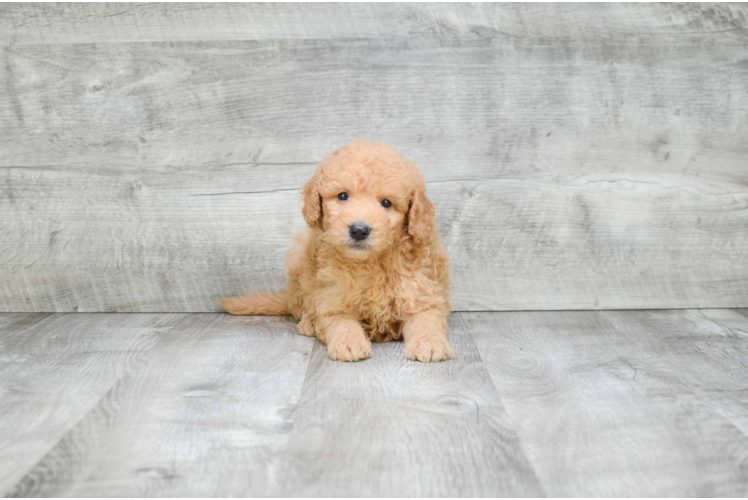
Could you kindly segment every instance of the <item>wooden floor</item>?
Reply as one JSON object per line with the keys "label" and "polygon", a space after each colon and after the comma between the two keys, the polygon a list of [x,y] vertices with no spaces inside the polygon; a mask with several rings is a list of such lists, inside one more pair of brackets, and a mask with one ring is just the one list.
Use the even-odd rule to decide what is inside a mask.
{"label": "wooden floor", "polygon": [[455,360],[429,365],[405,360],[400,343],[375,344],[372,359],[350,365],[329,361],[319,342],[296,334],[294,321],[287,318],[234,317],[220,314],[0,314],[0,493],[11,496],[528,496],[748,496],[748,310],[666,310],[646,311],[455,313],[450,318]]}

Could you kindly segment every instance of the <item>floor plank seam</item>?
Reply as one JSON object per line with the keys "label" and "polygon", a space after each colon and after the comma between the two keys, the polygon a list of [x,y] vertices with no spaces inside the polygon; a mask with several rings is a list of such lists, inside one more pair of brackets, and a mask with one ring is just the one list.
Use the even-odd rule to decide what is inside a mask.
{"label": "floor plank seam", "polygon": [[[683,386],[688,389],[693,396],[702,406],[708,408],[741,434],[748,438],[748,434],[730,418],[721,412],[719,408],[715,406],[715,402],[711,396],[700,389],[682,380]],[[630,341],[640,352],[646,355],[648,353],[646,347],[642,345],[602,314],[603,311],[596,311],[603,321],[609,324],[611,328],[615,330]],[[698,312],[702,317],[723,330],[727,329],[728,331],[732,332],[732,330],[725,327],[706,315],[699,309],[691,309]],[[699,350],[699,348],[689,340],[691,344],[695,349]],[[630,363],[626,362],[630,367]]]}
{"label": "floor plank seam", "polygon": [[[80,418],[74,421],[61,433],[60,438],[49,446],[39,460],[29,467],[16,483],[2,494],[6,497],[14,497],[25,496],[16,493],[26,479],[39,465],[43,463],[52,452],[88,417],[90,413],[102,403],[123,380],[129,377],[135,372],[141,369],[138,365],[147,365],[146,361],[152,351],[163,342],[166,337],[182,322],[184,318],[180,318],[173,323],[166,331],[162,331],[155,334],[159,338],[151,347],[142,353],[142,358],[134,363],[135,368],[129,371],[125,371],[120,377],[116,379],[104,394],[87,408]],[[53,316],[78,313],[54,313],[49,316]],[[184,316],[184,313],[176,313],[176,314]]]}
{"label": "floor plank seam", "polygon": [[464,312],[456,312],[457,316],[462,325],[463,329],[475,347],[475,350],[481,364],[486,371],[488,376],[488,380],[496,393],[496,396],[501,404],[512,426],[511,430],[514,433],[520,450],[524,456],[526,462],[532,469],[532,473],[535,477],[536,483],[543,497],[549,497],[548,493],[538,474],[537,466],[531,460],[530,455],[525,448],[521,437],[503,399],[499,390],[490,374],[488,367],[472,334],[463,316]]}
{"label": "floor plank seam", "polygon": [[717,326],[729,336],[732,335],[743,338],[748,338],[748,333],[733,329],[720,323],[703,312],[703,309],[700,308],[696,310],[700,315],[711,323]]}
{"label": "floor plank seam", "polygon": [[60,439],[55,442],[47,449],[42,457],[28,469],[18,481],[7,491],[3,494],[7,498],[13,498],[28,497],[29,495],[24,493],[25,488],[23,488],[24,483],[28,482],[28,478],[39,466],[45,462],[48,458],[60,445],[67,438],[75,431],[94,409],[98,407],[129,374],[125,373],[92,405],[86,411],[79,419],[75,421],[61,434]]}
{"label": "floor plank seam", "polygon": [[738,308],[736,309],[731,309],[733,310],[739,314],[740,314],[746,318],[747,320],[748,318],[748,308]]}

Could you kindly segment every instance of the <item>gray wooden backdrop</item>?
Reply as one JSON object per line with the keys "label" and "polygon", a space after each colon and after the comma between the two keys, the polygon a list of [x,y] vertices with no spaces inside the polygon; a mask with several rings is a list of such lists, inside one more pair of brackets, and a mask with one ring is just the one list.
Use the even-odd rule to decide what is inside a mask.
{"label": "gray wooden backdrop", "polygon": [[358,136],[389,142],[421,165],[437,210],[439,229],[452,257],[454,307],[459,310],[748,307],[748,5],[739,4],[1,4],[0,15],[0,311],[214,311],[220,295],[284,287],[283,255],[293,233],[304,229],[297,192],[324,154]]}

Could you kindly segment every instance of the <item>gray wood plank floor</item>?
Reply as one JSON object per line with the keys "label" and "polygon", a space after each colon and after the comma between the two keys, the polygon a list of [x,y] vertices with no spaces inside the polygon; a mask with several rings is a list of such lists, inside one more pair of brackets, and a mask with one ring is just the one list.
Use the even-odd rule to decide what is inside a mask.
{"label": "gray wood plank floor", "polygon": [[747,496],[748,488],[748,321],[745,310],[628,311],[454,313],[449,330],[457,356],[449,362],[427,365],[405,360],[400,342],[375,345],[372,359],[353,364],[331,362],[317,340],[300,336],[289,318],[232,317],[220,314],[0,314],[0,494],[11,496],[547,496]]}

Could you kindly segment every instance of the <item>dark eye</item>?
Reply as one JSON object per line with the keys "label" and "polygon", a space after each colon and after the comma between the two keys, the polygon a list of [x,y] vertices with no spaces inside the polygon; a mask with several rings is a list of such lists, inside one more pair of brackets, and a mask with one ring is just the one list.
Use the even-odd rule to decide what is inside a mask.
{"label": "dark eye", "polygon": [[381,205],[386,208],[388,208],[392,206],[392,204],[389,200],[385,199],[384,198],[381,202]]}
{"label": "dark eye", "polygon": [[348,193],[344,192],[342,192],[338,194],[338,199],[342,201],[344,201],[348,199]]}

